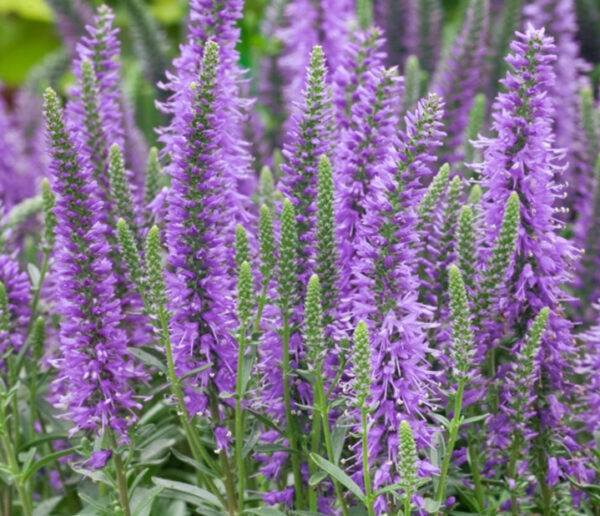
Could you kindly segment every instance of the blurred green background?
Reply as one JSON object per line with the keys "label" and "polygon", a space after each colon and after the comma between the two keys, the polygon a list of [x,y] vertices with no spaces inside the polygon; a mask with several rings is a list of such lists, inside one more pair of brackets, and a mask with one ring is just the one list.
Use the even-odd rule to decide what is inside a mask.
{"label": "blurred green background", "polygon": [[[54,29],[52,12],[43,0],[0,0],[0,81],[10,88],[15,88],[25,80],[29,71],[49,53],[62,45]],[[245,7],[245,14],[242,24],[242,39],[241,48],[242,64],[248,67],[252,67],[252,58],[259,54],[265,43],[260,33],[260,20],[265,7],[270,0],[247,0]],[[168,33],[171,53],[175,52],[182,35],[182,24],[186,11],[186,0],[146,0],[147,7],[152,15]],[[123,30],[122,42],[125,48],[125,55],[131,55],[127,48],[130,43],[127,32],[127,17],[117,0],[109,0],[105,2],[116,10],[117,23]],[[456,19],[463,0],[445,0],[444,5],[446,22]],[[95,6],[103,2],[92,0],[88,4]]]}

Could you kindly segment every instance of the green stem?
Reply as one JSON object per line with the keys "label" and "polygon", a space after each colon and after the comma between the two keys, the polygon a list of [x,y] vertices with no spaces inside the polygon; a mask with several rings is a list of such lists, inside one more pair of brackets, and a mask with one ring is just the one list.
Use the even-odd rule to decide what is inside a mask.
{"label": "green stem", "polygon": [[45,277],[49,269],[49,264],[50,252],[46,251],[44,254],[43,260],[40,272],[40,277],[37,285],[34,292],[30,307],[30,318],[28,324],[26,335],[28,337],[33,327],[37,314],[37,306],[38,306],[42,288]]}
{"label": "green stem", "polygon": [[477,457],[477,452],[474,447],[471,441],[468,446],[468,450],[473,480],[478,507],[479,512],[484,512],[485,508],[483,486],[479,469],[479,465]]}
{"label": "green stem", "polygon": [[131,516],[131,511],[129,503],[127,479],[123,466],[123,463],[120,455],[118,451],[118,446],[112,430],[108,430],[108,436],[111,447],[113,450],[113,458],[115,466],[117,481],[118,494],[121,507],[124,512],[124,516]]}
{"label": "green stem", "polygon": [[362,437],[361,435],[362,445],[362,459],[364,483],[366,499],[366,505],[368,513],[368,516],[374,516],[374,500],[371,487],[371,483],[368,459],[368,424],[367,422],[368,410],[364,405],[361,409]]}
{"label": "green stem", "polygon": [[[512,479],[516,480],[515,475],[516,466],[518,451],[518,447],[513,443],[508,466],[508,479]],[[519,516],[519,510],[518,505],[517,494],[512,488],[511,493],[511,504],[512,512],[513,516]]]}
{"label": "green stem", "polygon": [[[6,433],[2,433],[2,440],[8,461],[18,494],[24,516],[32,516],[32,511],[31,500],[27,492],[26,486],[20,481],[20,473],[15,448],[11,439],[7,437]],[[1,420],[2,426],[5,427],[5,415],[4,410],[2,407]]]}
{"label": "green stem", "polygon": [[465,385],[465,380],[461,378],[458,382],[458,387],[455,398],[454,413],[449,429],[449,435],[445,453],[436,497],[436,501],[441,504],[443,498],[445,493],[445,486],[450,463],[451,457],[457,437],[460,424],[462,405],[463,394]]}
{"label": "green stem", "polygon": [[294,418],[291,407],[290,376],[290,366],[289,347],[290,335],[289,318],[286,314],[283,318],[283,356],[282,363],[284,398],[285,412],[286,416],[289,445],[291,450],[291,457],[293,474],[294,480],[296,508],[300,509],[304,508],[304,501],[302,493],[302,481],[300,469],[299,450],[296,439],[295,424]]}
{"label": "green stem", "polygon": [[[335,460],[332,441],[329,424],[329,414],[327,400],[324,391],[322,376],[322,371],[319,371],[316,381],[316,385],[318,393],[318,397],[320,404],[320,413],[322,421],[325,445],[329,461],[335,464]],[[348,516],[348,511],[341,488],[337,480],[333,479],[333,483],[335,492],[340,502],[343,516]]]}
{"label": "green stem", "polygon": [[[319,455],[321,427],[321,417],[319,411],[320,403],[319,399],[320,395],[317,389],[313,389],[313,403],[312,426],[312,431],[311,452]],[[312,486],[309,485],[309,511],[317,513],[318,485]],[[311,478],[317,471],[317,467],[313,460],[309,462],[309,471]]]}
{"label": "green stem", "polygon": [[[236,507],[235,492],[233,478],[226,452],[223,449],[219,451],[219,457],[221,464],[223,476],[223,481],[226,491],[226,505],[230,516],[235,516],[236,512]],[[210,395],[210,403],[211,413],[213,421],[219,421],[220,419],[219,415],[218,400],[217,394],[213,391]]]}
{"label": "green stem", "polygon": [[[184,403],[182,390],[176,374],[168,325],[168,314],[163,305],[158,307],[158,317],[161,329],[161,339],[164,343],[167,362],[168,376],[172,392],[176,399],[177,403],[177,409],[182,427],[187,438],[190,449],[195,460],[200,463],[204,461],[207,465],[211,465],[210,457],[197,437],[192,427],[189,423],[186,417],[188,413]],[[225,507],[225,500],[211,478],[201,471],[200,476],[207,487],[221,502]]]}
{"label": "green stem", "polygon": [[235,425],[235,449],[238,479],[238,508],[241,514],[244,508],[245,486],[245,467],[243,455],[243,414],[242,401],[244,396],[243,381],[243,367],[245,348],[245,325],[240,332],[240,336],[238,340],[238,360],[237,367],[236,390]]}
{"label": "green stem", "polygon": [[411,500],[412,492],[410,489],[406,489],[405,495],[404,498],[404,516],[410,516],[410,515],[412,511],[412,505]]}
{"label": "green stem", "polygon": [[257,333],[260,329],[260,323],[262,318],[262,314],[267,301],[267,291],[269,279],[263,280],[263,285],[261,294],[258,300],[258,304],[256,317],[253,329],[254,333]]}

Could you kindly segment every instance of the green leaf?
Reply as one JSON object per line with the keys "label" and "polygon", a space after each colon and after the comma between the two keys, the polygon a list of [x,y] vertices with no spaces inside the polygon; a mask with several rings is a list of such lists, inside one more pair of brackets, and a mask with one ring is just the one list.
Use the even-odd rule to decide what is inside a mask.
{"label": "green leaf", "polygon": [[199,471],[203,473],[208,475],[213,478],[217,478],[217,475],[211,470],[204,465],[200,463],[192,458],[185,455],[174,448],[170,450],[173,455],[179,460],[189,465]]}
{"label": "green leaf", "polygon": [[334,460],[335,464],[339,463],[348,428],[346,425],[336,425],[333,429],[331,437]]}
{"label": "green leaf", "polygon": [[489,415],[490,414],[487,413],[483,414],[471,417],[461,420],[461,425],[468,424],[480,421],[486,419]]}
{"label": "green leaf", "polygon": [[450,424],[450,421],[444,416],[440,414],[438,414],[432,413],[431,416],[439,422],[444,428],[448,428]]}
{"label": "green leaf", "polygon": [[155,498],[163,491],[163,487],[159,486],[156,486],[150,489],[141,489],[136,492],[132,498],[131,502],[132,516],[148,516]]}
{"label": "green leaf", "polygon": [[358,485],[343,471],[337,466],[326,459],[314,453],[310,453],[310,458],[321,468],[327,472],[330,476],[338,481],[354,494],[365,504],[366,499],[364,494]]}
{"label": "green leaf", "polygon": [[54,509],[62,499],[62,496],[55,496],[40,503],[33,511],[33,516],[50,516]]}
{"label": "green leaf", "polygon": [[245,509],[243,514],[252,514],[258,516],[285,516],[285,513],[273,507],[266,506],[258,509]]}
{"label": "green leaf", "polygon": [[34,463],[27,469],[23,473],[23,481],[27,482],[38,470],[62,457],[76,452],[78,448],[70,448],[65,450],[61,450],[47,455],[41,459]]}
{"label": "green leaf", "polygon": [[156,367],[159,371],[166,375],[167,372],[167,365],[156,356],[140,348],[129,347],[128,350],[133,356],[147,365]]}
{"label": "green leaf", "polygon": [[424,503],[424,508],[427,512],[432,513],[437,513],[441,507],[441,503],[431,498],[425,498]]}
{"label": "green leaf", "polygon": [[313,487],[317,485],[327,476],[327,472],[324,470],[320,470],[312,475],[309,480],[309,484],[312,488]]}
{"label": "green leaf", "polygon": [[173,480],[156,477],[152,477],[152,481],[158,486],[178,492],[187,494],[198,499],[200,503],[205,502],[217,507],[223,508],[221,503],[217,497],[208,491],[193,485]]}
{"label": "green leaf", "polygon": [[174,439],[157,439],[142,451],[140,458],[141,461],[144,462],[155,457],[172,447],[177,441]]}
{"label": "green leaf", "polygon": [[28,263],[27,265],[27,269],[30,277],[31,283],[35,290],[36,289],[37,289],[39,285],[41,274],[39,269],[32,263]]}
{"label": "green leaf", "polygon": [[180,381],[186,379],[202,372],[212,367],[213,364],[210,362],[203,365],[188,372],[184,375],[180,377],[179,378]]}
{"label": "green leaf", "polygon": [[84,493],[79,491],[78,494],[80,499],[98,511],[103,514],[111,515],[115,513],[114,512],[109,499],[105,506],[100,500],[96,500],[88,495]]}

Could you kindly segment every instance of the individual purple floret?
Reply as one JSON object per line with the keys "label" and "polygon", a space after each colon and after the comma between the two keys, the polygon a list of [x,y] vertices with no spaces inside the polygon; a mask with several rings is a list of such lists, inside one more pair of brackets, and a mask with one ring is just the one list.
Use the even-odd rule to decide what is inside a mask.
{"label": "individual purple floret", "polygon": [[[485,150],[481,171],[485,193],[482,202],[488,242],[494,242],[498,235],[506,202],[512,191],[517,192],[521,205],[521,220],[514,257],[508,269],[505,288],[489,314],[492,321],[501,313],[505,330],[516,343],[510,357],[521,349],[527,324],[546,305],[550,310],[547,330],[541,342],[541,350],[537,358],[541,374],[541,389],[536,389],[535,417],[530,420],[530,426],[540,439],[537,445],[548,449],[550,436],[558,439],[565,430],[564,421],[572,388],[568,378],[573,369],[569,359],[576,352],[571,333],[572,323],[565,319],[561,301],[566,298],[560,287],[570,280],[570,265],[576,255],[573,246],[556,232],[560,227],[553,212],[561,191],[555,180],[563,172],[558,163],[562,155],[554,149],[552,98],[547,93],[553,89],[555,78],[552,66],[556,60],[555,47],[544,31],[528,26],[526,33],[518,33],[507,61],[511,68],[503,82],[507,91],[498,95],[493,108],[495,138],[478,142]],[[542,486],[546,485],[548,456],[544,453],[531,466]],[[503,377],[505,369],[501,364],[497,370],[492,359],[488,374]],[[499,345],[492,340],[493,347]],[[486,335],[485,340],[494,336]],[[496,347],[488,355],[494,354]]]}
{"label": "individual purple floret", "polygon": [[232,253],[226,245],[226,237],[234,232],[231,193],[234,188],[232,177],[223,170],[225,151],[222,143],[227,119],[222,116],[223,96],[225,92],[218,81],[220,74],[219,46],[210,40],[205,47],[201,68],[195,82],[177,98],[177,120],[187,123],[171,156],[172,161],[168,168],[172,183],[168,196],[167,230],[168,262],[172,269],[168,277],[169,309],[172,313],[171,336],[177,374],[181,376],[200,366],[208,364],[212,366],[189,378],[184,384],[187,407],[191,415],[206,411],[208,404],[208,386],[216,386],[216,392],[234,392],[237,346],[229,332],[235,325],[233,297],[234,285],[228,266]]}
{"label": "individual purple floret", "polygon": [[136,410],[142,408],[131,385],[144,380],[144,372],[135,363],[127,348],[127,336],[121,325],[123,318],[120,303],[115,294],[116,277],[113,273],[113,265],[108,257],[111,249],[106,240],[106,226],[100,222],[102,206],[98,193],[98,186],[92,177],[91,166],[79,155],[79,149],[67,131],[61,107],[56,93],[50,89],[45,92],[45,111],[48,143],[50,151],[53,189],[57,197],[55,211],[57,219],[54,273],[57,281],[56,310],[62,317],[60,328],[60,353],[53,363],[59,372],[55,383],[63,388],[57,404],[75,424],[73,432],[81,429],[99,432],[109,427],[117,431],[123,440],[127,440],[127,427],[136,420]]}
{"label": "individual purple floret", "polygon": [[462,30],[457,36],[449,55],[442,63],[434,78],[434,82],[431,90],[436,92],[444,99],[445,107],[443,123],[448,136],[441,151],[444,161],[452,163],[462,160],[462,153],[460,148],[464,140],[464,132],[469,120],[469,115],[475,94],[481,88],[483,73],[482,66],[486,51],[486,43],[488,23],[489,0],[472,0],[469,4]]}

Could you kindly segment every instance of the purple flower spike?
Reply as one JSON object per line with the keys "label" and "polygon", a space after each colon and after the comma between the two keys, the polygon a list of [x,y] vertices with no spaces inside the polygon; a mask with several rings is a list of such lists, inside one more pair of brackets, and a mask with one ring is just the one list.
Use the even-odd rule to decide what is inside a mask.
{"label": "purple flower spike", "polygon": [[169,309],[172,313],[171,334],[177,375],[181,376],[202,365],[211,364],[204,371],[187,379],[185,383],[188,410],[192,415],[206,410],[208,401],[208,384],[216,386],[218,392],[233,392],[238,347],[229,333],[235,324],[232,294],[234,287],[233,278],[227,273],[231,254],[226,245],[226,237],[234,232],[234,219],[229,194],[234,189],[231,176],[225,174],[222,168],[225,150],[221,143],[227,121],[222,115],[222,97],[224,93],[218,80],[220,76],[219,46],[211,40],[206,44],[200,72],[195,81],[177,100],[178,118],[186,123],[177,146],[173,148],[172,161],[168,169],[172,182],[168,196],[167,231],[168,261],[173,271],[168,275]]}
{"label": "purple flower spike", "polygon": [[57,278],[57,311],[62,317],[60,328],[60,353],[54,364],[58,371],[56,385],[63,388],[57,404],[75,424],[73,432],[82,429],[99,433],[110,426],[120,434],[122,439],[127,440],[127,427],[136,420],[136,410],[140,409],[132,384],[145,380],[145,373],[135,363],[127,348],[127,336],[121,325],[123,318],[120,302],[115,294],[115,277],[109,255],[111,249],[106,240],[107,227],[100,221],[102,206],[98,193],[98,186],[92,177],[91,167],[79,154],[79,149],[67,131],[59,101],[55,92],[47,89],[44,106],[53,185],[57,198],[55,210],[57,219],[56,238],[55,273]]}
{"label": "purple flower spike", "polygon": [[[562,192],[555,180],[562,172],[559,162],[562,156],[554,147],[552,97],[547,94],[554,87],[555,75],[553,71],[556,47],[544,31],[529,26],[525,33],[518,33],[511,46],[513,53],[506,58],[511,68],[503,82],[507,91],[498,95],[494,104],[493,124],[494,138],[478,142],[484,150],[484,162],[481,168],[485,193],[482,199],[483,215],[486,225],[488,242],[494,242],[498,236],[506,202],[512,191],[517,193],[521,203],[519,227],[515,254],[508,268],[506,283],[493,309],[494,313],[501,314],[505,332],[516,342],[511,357],[522,349],[528,322],[546,305],[550,312],[547,329],[541,341],[536,367],[540,370],[540,388],[536,388],[535,415],[528,420],[530,433],[538,436],[538,446],[548,449],[548,439],[565,439],[570,433],[565,424],[573,388],[569,381],[572,366],[569,360],[576,351],[571,333],[572,323],[564,318],[561,302],[566,298],[560,286],[570,281],[570,265],[577,255],[572,245],[556,233],[560,226],[553,212]],[[547,457],[537,458],[532,467],[540,483],[546,483]],[[488,375],[499,374],[501,386],[507,365],[500,364],[496,370],[489,366]],[[491,426],[492,434],[501,433],[504,423],[499,417]],[[500,403],[511,403],[500,396]],[[488,342],[495,337],[486,334]]]}

